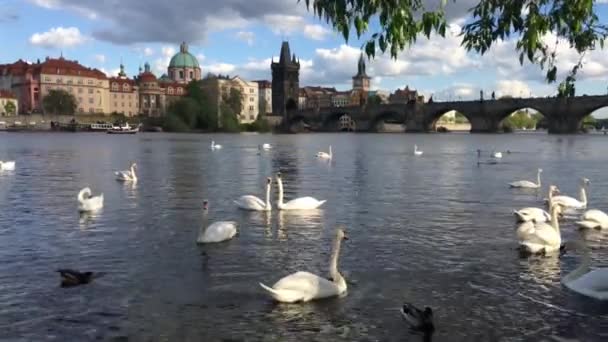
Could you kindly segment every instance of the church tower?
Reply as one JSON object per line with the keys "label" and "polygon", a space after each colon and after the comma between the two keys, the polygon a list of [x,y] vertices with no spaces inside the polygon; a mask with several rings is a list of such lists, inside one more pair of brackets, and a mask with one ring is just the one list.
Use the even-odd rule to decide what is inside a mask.
{"label": "church tower", "polygon": [[299,59],[296,59],[295,54],[291,55],[288,41],[283,41],[278,64],[273,59],[271,63],[272,77],[272,106],[274,115],[278,115],[285,116],[288,111],[298,108],[299,86],[299,72],[300,66]]}
{"label": "church tower", "polygon": [[352,77],[353,83],[353,90],[357,90],[368,91],[370,87],[370,77],[366,73],[366,67],[364,59],[363,53],[361,53],[358,63],[358,71],[356,75]]}

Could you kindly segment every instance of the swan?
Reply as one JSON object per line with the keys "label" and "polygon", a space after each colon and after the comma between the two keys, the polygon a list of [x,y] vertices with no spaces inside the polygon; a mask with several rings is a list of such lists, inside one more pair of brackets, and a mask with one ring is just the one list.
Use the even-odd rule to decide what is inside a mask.
{"label": "swan", "polygon": [[510,188],[526,188],[537,189],[541,188],[541,179],[540,177],[543,170],[539,168],[537,172],[537,183],[531,182],[533,181],[522,180],[509,183]]}
{"label": "swan", "polygon": [[270,192],[272,180],[270,177],[267,177],[266,192],[265,202],[259,198],[253,195],[244,195],[239,198],[240,199],[233,201],[239,208],[244,210],[261,211],[271,211],[270,196]]}
{"label": "swan", "polygon": [[0,161],[0,170],[3,171],[11,171],[15,170],[15,161]]}
{"label": "swan", "polygon": [[558,216],[561,212],[562,206],[558,204],[553,204],[551,208],[551,223],[541,222],[536,223],[528,222],[519,227],[517,231],[517,235],[520,245],[523,250],[532,254],[552,253],[561,249],[561,237]]}
{"label": "swan", "polygon": [[581,217],[580,221],[575,222],[578,226],[582,228],[595,229],[608,229],[608,215],[602,211],[596,209],[592,209],[586,211]]}
{"label": "swan", "polygon": [[135,170],[137,169],[137,165],[136,163],[132,163],[130,167],[130,170],[121,171],[117,171],[115,172],[116,178],[117,180],[122,181],[128,181],[137,182],[138,179]]}
{"label": "swan", "polygon": [[78,208],[80,212],[95,211],[101,209],[103,206],[103,202],[104,198],[103,193],[97,196],[91,196],[91,190],[88,186],[79,191],[78,198],[79,205]]}
{"label": "swan", "polygon": [[320,159],[332,160],[333,156],[332,152],[332,148],[330,144],[329,149],[329,153],[323,152],[317,152],[316,157]]}
{"label": "swan", "polygon": [[589,179],[585,178],[581,178],[580,197],[580,201],[572,197],[563,195],[553,196],[552,200],[553,202],[561,205],[566,208],[581,209],[585,209],[587,206],[587,199],[585,187],[590,183]]}
{"label": "swan", "polygon": [[426,306],[424,310],[419,309],[413,305],[408,303],[405,303],[400,310],[402,316],[410,325],[413,329],[421,331],[430,332],[434,331],[433,317],[433,313],[431,308]]}
{"label": "swan", "polygon": [[312,197],[302,197],[291,200],[286,203],[283,203],[283,186],[281,177],[281,173],[277,173],[276,180],[278,186],[279,194],[277,205],[278,210],[304,210],[317,209],[327,201],[325,200],[318,200]]}
{"label": "swan", "polygon": [[589,271],[589,267],[591,263],[589,253],[587,247],[583,247],[584,249],[583,259],[579,267],[564,277],[561,281],[563,285],[573,291],[585,296],[601,300],[608,300],[608,268],[599,268]]}
{"label": "swan", "polygon": [[418,151],[418,147],[419,146],[415,145],[414,154],[418,156],[422,155],[423,153],[423,151],[419,150]]}
{"label": "swan", "polygon": [[216,143],[212,140],[211,145],[211,150],[215,150],[223,148],[222,147],[222,145],[218,144],[214,144]]}
{"label": "swan", "polygon": [[494,156],[492,157],[498,159],[502,158],[502,152],[493,152],[492,156]]}
{"label": "swan", "polygon": [[330,260],[330,274],[332,281],[311,273],[302,271],[296,272],[282,278],[273,285],[272,288],[260,283],[259,285],[270,294],[271,297],[277,301],[286,303],[303,302],[342,295],[347,292],[347,285],[345,280],[339,272],[337,268],[340,248],[342,240],[347,240],[346,232],[342,229],[338,227],[336,234],[333,250]]}
{"label": "swan", "polygon": [[[233,238],[237,233],[237,223],[233,221],[218,221],[214,222],[208,226],[204,230],[200,232],[197,239],[197,243],[215,243],[225,241]],[[203,203],[203,210],[204,222],[202,227],[204,228],[207,224],[208,201],[206,199]]]}
{"label": "swan", "polygon": [[[527,207],[519,210],[514,210],[513,212],[518,222],[527,222],[531,221],[538,222],[546,222],[551,220],[550,215],[544,210],[540,208],[532,207]],[[557,191],[557,187],[552,184],[549,188],[548,200],[551,201],[553,197],[553,193]]]}
{"label": "swan", "polygon": [[272,149],[272,146],[270,144],[266,143],[263,144],[258,146],[259,149],[262,150],[268,150]]}

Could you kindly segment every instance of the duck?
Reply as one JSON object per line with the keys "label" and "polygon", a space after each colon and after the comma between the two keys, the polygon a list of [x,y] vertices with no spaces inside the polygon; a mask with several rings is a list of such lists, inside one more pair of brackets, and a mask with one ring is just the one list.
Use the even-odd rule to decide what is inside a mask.
{"label": "duck", "polygon": [[332,160],[333,156],[332,151],[332,147],[330,144],[329,148],[329,152],[328,153],[324,152],[317,152],[316,157],[320,159],[328,160]]}
{"label": "duck", "polygon": [[414,155],[419,156],[423,155],[423,151],[419,150],[418,151],[418,147],[416,144],[414,147]]}
{"label": "duck", "polygon": [[433,313],[431,308],[427,306],[422,310],[409,303],[405,303],[400,310],[402,316],[410,325],[412,329],[424,332],[434,332]]}
{"label": "duck", "polygon": [[[517,222],[527,222],[531,221],[538,222],[546,222],[551,220],[550,214],[545,211],[544,209],[535,207],[528,207],[517,210],[514,210],[513,213],[515,215]],[[549,202],[553,198],[553,194],[557,191],[557,187],[554,185],[549,186],[549,192],[548,196]]]}
{"label": "duck", "polygon": [[569,196],[562,195],[554,196],[551,200],[555,203],[559,204],[565,208],[577,209],[578,210],[582,209],[586,209],[587,203],[586,186],[590,184],[589,179],[585,178],[581,178],[580,193],[580,200]]}
{"label": "duck", "polygon": [[70,287],[87,284],[91,282],[94,277],[94,273],[89,271],[85,272],[82,272],[70,269],[59,269],[56,271],[60,274],[61,280],[61,287]]}
{"label": "duck", "polygon": [[277,184],[279,193],[278,195],[277,208],[280,210],[309,210],[316,209],[323,205],[327,200],[318,200],[315,198],[309,196],[297,198],[289,201],[285,203],[283,201],[283,185],[280,171],[276,177]]}
{"label": "duck", "polygon": [[597,268],[590,271],[589,269],[591,262],[588,247],[583,246],[584,251],[581,264],[573,271],[565,276],[561,281],[562,284],[569,289],[584,296],[599,300],[608,300],[608,268]]}
{"label": "duck", "polygon": [[0,161],[0,171],[11,171],[15,170],[15,161]]}
{"label": "duck", "polygon": [[531,181],[523,180],[512,182],[508,185],[512,188],[522,188],[537,189],[541,188],[541,179],[540,177],[543,170],[539,168],[537,171],[537,182],[535,183]]}
{"label": "duck", "polygon": [[270,192],[272,180],[270,177],[267,177],[266,192],[265,202],[256,196],[252,195],[243,195],[238,199],[234,201],[238,208],[245,210],[258,211],[271,211],[272,207],[270,201]]}
{"label": "duck", "polygon": [[130,170],[121,171],[117,171],[115,172],[116,178],[118,181],[124,181],[137,182],[138,179],[136,173],[137,165],[134,161],[130,166]]}
{"label": "duck", "polygon": [[325,278],[305,271],[299,271],[284,277],[279,280],[271,287],[259,283],[262,289],[276,301],[286,303],[307,302],[324,298],[340,296],[346,294],[347,290],[347,284],[345,279],[338,270],[338,261],[341,242],[348,239],[346,232],[342,227],[336,229],[336,237],[334,241],[333,251],[330,260],[330,271],[331,281]]}
{"label": "duck", "polygon": [[528,222],[518,228],[517,233],[517,237],[519,241],[520,249],[523,254],[540,254],[547,255],[561,250],[561,236],[558,217],[563,208],[560,204],[554,203],[551,208],[551,223],[541,222]]}
{"label": "duck", "polygon": [[595,229],[608,229],[608,215],[602,211],[596,209],[592,209],[586,211],[576,223],[580,228]]}
{"label": "duck", "polygon": [[234,221],[221,221],[213,222],[211,225],[207,226],[208,200],[203,200],[203,212],[204,222],[202,228],[206,227],[207,228],[200,232],[196,242],[202,244],[211,243],[216,243],[226,241],[232,239],[237,233],[238,224]]}
{"label": "duck", "polygon": [[84,212],[95,211],[101,209],[103,205],[104,198],[103,193],[99,195],[95,196],[91,196],[91,189],[88,187],[84,187],[86,188],[81,189],[77,197],[79,204],[78,208],[80,212]]}
{"label": "duck", "polygon": [[217,150],[222,148],[222,145],[219,144],[215,144],[215,141],[212,140],[210,148],[212,149],[210,150]]}

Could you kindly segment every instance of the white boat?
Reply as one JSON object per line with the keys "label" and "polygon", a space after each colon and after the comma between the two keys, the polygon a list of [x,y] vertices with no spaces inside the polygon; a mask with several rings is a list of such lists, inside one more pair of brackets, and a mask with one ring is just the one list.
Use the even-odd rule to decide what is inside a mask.
{"label": "white boat", "polygon": [[133,134],[137,133],[140,129],[141,124],[135,127],[130,126],[127,122],[123,125],[118,126],[114,126],[106,132],[109,134]]}
{"label": "white boat", "polygon": [[107,131],[112,129],[115,127],[111,124],[107,123],[94,123],[90,125],[90,129],[93,131]]}

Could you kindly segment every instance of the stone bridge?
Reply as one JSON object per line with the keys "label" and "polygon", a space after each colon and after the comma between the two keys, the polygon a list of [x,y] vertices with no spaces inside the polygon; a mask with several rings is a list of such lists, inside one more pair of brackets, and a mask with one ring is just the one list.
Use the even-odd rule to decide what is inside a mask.
{"label": "stone bridge", "polygon": [[582,120],[596,110],[608,106],[608,96],[582,96],[567,98],[512,98],[495,100],[421,103],[403,104],[384,104],[376,105],[320,108],[294,111],[287,113],[284,123],[289,130],[294,131],[298,127],[303,125],[313,130],[324,131],[333,131],[338,130],[338,122],[340,117],[345,114],[355,121],[357,131],[375,131],[380,123],[385,121],[403,124],[407,132],[427,132],[434,131],[436,122],[445,113],[454,110],[464,115],[469,121],[471,125],[471,132],[481,132],[492,133],[500,131],[501,122],[511,114],[521,109],[528,108],[534,109],[543,115],[547,122],[549,133],[576,133],[581,130]]}

